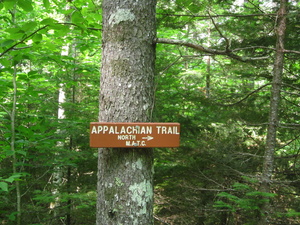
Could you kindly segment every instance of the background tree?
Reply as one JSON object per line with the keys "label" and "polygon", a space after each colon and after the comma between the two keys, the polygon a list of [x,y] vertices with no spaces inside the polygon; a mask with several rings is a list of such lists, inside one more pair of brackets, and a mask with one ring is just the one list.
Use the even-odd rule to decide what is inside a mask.
{"label": "background tree", "polygon": [[[0,209],[1,223],[16,224],[16,215],[20,215],[14,193],[18,181],[20,186],[21,209],[22,213],[21,224],[32,224],[41,223],[46,224],[59,223],[66,224],[69,208],[72,208],[72,219],[70,223],[76,221],[95,221],[95,204],[96,158],[93,151],[83,151],[89,149],[86,118],[97,118],[97,112],[95,111],[99,77],[90,75],[98,73],[98,67],[95,62],[98,54],[94,50],[87,51],[86,38],[90,36],[89,43],[93,45],[92,49],[98,48],[99,44],[93,41],[99,34],[99,22],[95,23],[97,16],[93,17],[99,8],[91,2],[85,2],[85,11],[81,12],[79,21],[79,8],[72,9],[72,23],[65,23],[62,15],[70,13],[65,6],[67,2],[57,1],[58,6],[48,1],[43,1],[44,5],[29,1],[1,1],[0,6],[3,24],[1,35],[1,92],[1,147],[1,173],[3,188],[1,192],[2,199]],[[60,214],[54,217],[48,213],[52,210],[48,207],[55,197],[51,193],[52,187],[49,183],[51,177],[56,166],[70,168],[70,175],[65,174],[63,180],[72,177],[72,181],[60,191],[62,204],[60,208]],[[14,73],[16,77],[17,98],[15,122],[15,147],[16,163],[12,163],[16,168],[16,172],[11,172],[12,153],[7,146],[7,139],[11,134],[8,124],[10,119],[7,113],[12,106],[14,89],[12,87]],[[57,97],[60,83],[65,83],[66,90],[70,90],[77,86],[76,92],[68,92],[64,106],[66,117],[61,122],[57,122],[57,112],[58,106]],[[81,40],[77,42],[76,57],[62,56],[60,51],[62,47],[74,40],[79,35]],[[85,34],[82,33],[83,29],[76,25],[77,21],[81,27],[83,22],[90,25]],[[82,216],[84,211],[94,211],[90,220]],[[63,146],[56,147],[56,142],[61,142]],[[90,182],[91,186],[82,186]],[[89,17],[89,22],[83,18]],[[68,33],[68,38],[62,38]],[[57,130],[63,131],[58,135]],[[11,13],[15,8],[15,14]],[[79,107],[82,103],[85,107]],[[80,4],[76,1],[75,6]],[[16,22],[12,23],[14,17]]]}
{"label": "background tree", "polygon": [[[274,164],[274,154],[276,150],[276,146],[277,128],[279,124],[279,117],[280,103],[281,95],[280,97],[281,89],[283,72],[285,44],[286,23],[287,9],[287,5],[288,1],[284,0],[280,0],[280,7],[278,11],[277,22],[275,30],[276,37],[276,52],[274,62],[273,76],[272,80],[271,97],[270,104],[269,121],[266,140],[266,148],[264,158],[262,174],[260,191],[270,193],[270,184],[272,183],[272,179]],[[268,224],[270,220],[268,217],[268,214],[273,211],[268,203],[265,203],[263,209],[263,215],[258,224]]]}
{"label": "background tree", "polygon": [[[271,201],[275,210],[272,214],[273,222],[294,223],[292,219],[285,216],[297,217],[297,209],[292,207],[285,212],[281,206],[289,203],[280,201],[282,194],[287,197],[293,192],[279,186],[281,182],[277,180],[277,185],[272,185],[272,192],[279,194],[276,198],[271,194],[259,191],[259,173],[262,169],[265,131],[268,118],[268,106],[270,95],[268,91],[273,71],[267,68],[272,66],[276,40],[273,28],[276,21],[273,17],[280,6],[272,1],[257,2],[251,1],[244,2],[224,1],[217,8],[214,1],[201,5],[210,11],[206,13],[194,2],[184,3],[178,0],[175,4],[163,3],[158,10],[158,24],[164,24],[164,32],[158,34],[158,42],[184,47],[158,46],[158,57],[167,49],[164,59],[165,65],[170,65],[161,68],[160,80],[158,86],[157,109],[164,109],[156,111],[160,120],[177,117],[182,126],[183,145],[189,144],[184,152],[184,145],[180,150],[173,153],[175,158],[170,158],[169,154],[160,153],[157,163],[157,192],[159,206],[157,212],[159,216],[161,212],[165,217],[157,216],[158,220],[171,223],[183,223],[192,219],[196,223],[214,224],[218,220],[222,223],[230,224],[236,222],[256,224],[264,203],[263,197],[271,197]],[[199,90],[205,87],[205,55],[212,55],[211,100],[207,101]],[[281,174],[282,153],[288,154],[292,152],[278,149],[275,153],[275,160],[274,164],[275,174]],[[214,28],[209,30],[211,39],[209,47],[205,43],[208,29],[198,21],[211,20]],[[281,134],[278,140],[285,142],[279,148],[285,148],[290,144],[297,140],[297,136],[291,137]],[[173,82],[169,90],[171,98],[162,96],[167,88],[164,84],[171,79]],[[289,4],[291,16],[297,9],[296,4]],[[219,196],[222,200],[214,204],[209,200]],[[177,197],[183,190],[187,194],[181,199]],[[189,199],[188,204],[177,204],[185,199]],[[178,53],[173,58],[168,52]],[[290,77],[290,69],[284,76]],[[288,53],[297,54],[293,49]],[[193,25],[195,27],[194,32],[190,32]],[[161,180],[161,175],[168,176]],[[282,112],[281,117],[289,111]],[[295,26],[292,22],[287,26]],[[167,117],[165,113],[172,111]],[[174,165],[174,159],[179,160]],[[241,23],[242,27],[236,26]],[[183,179],[188,176],[188,180]]]}
{"label": "background tree", "polygon": [[[280,95],[279,119],[274,155],[272,180],[269,193],[261,190],[260,180],[264,162],[266,137],[268,128],[272,81],[277,39],[275,28],[279,21],[277,15],[280,6],[279,1],[270,0],[258,1],[215,0],[211,1],[181,0],[171,1],[159,0],[156,8],[157,32],[158,42],[156,46],[156,66],[154,78],[155,95],[152,122],[181,122],[181,146],[177,148],[154,148],[154,224],[257,224],[267,199],[272,210],[268,219],[274,224],[299,224],[300,209],[299,194],[299,76],[300,72],[299,55],[299,2],[288,1],[283,70]],[[0,223],[16,225],[18,214],[22,224],[95,224],[96,214],[97,150],[89,147],[89,122],[98,120],[99,88],[99,64],[101,60],[102,0],[81,0],[65,1],[59,0],[0,0],[0,208]],[[51,178],[56,166],[66,170],[60,192],[61,203],[57,217],[53,217],[49,204],[55,200]],[[62,105],[65,110],[65,119],[57,121],[58,89],[63,82],[67,101]],[[11,114],[14,102],[14,75],[16,80],[15,129],[12,128]],[[62,46],[73,46],[69,55],[61,55]],[[19,183],[20,207],[22,214],[18,213],[16,192]],[[136,87],[122,86],[124,93]],[[14,151],[10,150],[14,132],[15,136]],[[210,69],[210,79],[206,77],[208,64]],[[211,82],[207,98],[207,80]],[[118,100],[127,100],[123,94]],[[65,20],[66,15],[70,16],[70,21]],[[59,140],[63,145],[57,147]]]}

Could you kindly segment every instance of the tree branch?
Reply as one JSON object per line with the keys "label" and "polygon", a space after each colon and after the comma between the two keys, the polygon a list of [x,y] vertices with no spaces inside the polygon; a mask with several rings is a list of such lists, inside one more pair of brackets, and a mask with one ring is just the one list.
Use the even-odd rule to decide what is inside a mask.
{"label": "tree branch", "polygon": [[294,128],[299,129],[300,128],[300,124],[290,123],[281,123],[280,122],[279,127],[284,128]]}
{"label": "tree branch", "polygon": [[259,91],[265,87],[271,84],[272,83],[268,83],[262,86],[247,94],[245,97],[238,101],[234,103],[226,104],[220,104],[223,106],[233,106],[240,103],[248,98],[252,95]]}
{"label": "tree branch", "polygon": [[[300,135],[297,136],[288,142],[283,145],[282,144],[278,150],[281,149],[282,149],[287,146],[291,144],[293,142],[299,139]],[[297,153],[296,155],[298,155]]]}
{"label": "tree branch", "polygon": [[251,47],[238,48],[230,50],[233,52],[244,50],[255,49],[265,49],[274,51],[277,49],[274,48],[262,46],[249,46]]}
{"label": "tree branch", "polygon": [[[36,30],[32,33],[29,35],[25,37],[21,40],[17,42],[13,45],[5,50],[5,51],[0,54],[0,58],[10,51],[15,50],[20,50],[15,48],[15,47],[31,37],[35,34],[49,26],[50,25],[46,25]],[[73,23],[58,23],[56,24],[68,25],[79,26]],[[94,28],[86,28],[92,30],[96,30],[98,31],[102,29]],[[26,48],[28,47],[24,47],[22,48]]]}
{"label": "tree branch", "polygon": [[229,51],[230,47],[230,40],[226,37],[225,37],[215,22],[213,18],[208,11],[209,17],[210,17],[213,24],[215,28],[221,37],[225,39],[226,43],[226,51]]}
{"label": "tree branch", "polygon": [[281,85],[289,87],[296,90],[300,91],[300,88],[296,87],[296,86],[285,83],[284,83]]}
{"label": "tree branch", "polygon": [[169,39],[163,38],[158,38],[154,41],[157,43],[168,44],[183,46],[191,48],[195,50],[207,53],[214,55],[222,55],[227,56],[231,58],[239,61],[244,62],[259,60],[263,60],[269,58],[267,57],[243,57],[235,54],[230,50],[228,49],[224,51],[220,50],[213,49],[204,47],[204,46],[180,40]]}
{"label": "tree branch", "polygon": [[286,50],[285,48],[284,52],[287,53],[291,53],[300,54],[300,51],[290,50]]}
{"label": "tree branch", "polygon": [[232,14],[214,15],[210,16],[206,15],[201,15],[183,14],[171,14],[157,13],[157,15],[169,16],[176,17],[198,17],[202,18],[209,19],[212,17],[214,18],[227,17],[260,17],[265,16],[269,17],[270,16],[274,16],[274,18],[277,14],[275,13],[263,14],[250,14],[246,15],[236,14]]}
{"label": "tree branch", "polygon": [[8,114],[11,119],[12,117],[12,116],[10,112],[3,106],[0,104],[0,107]]}
{"label": "tree branch", "polygon": [[21,40],[17,42],[13,45],[5,50],[5,51],[0,54],[0,58],[10,51],[12,50],[18,45],[22,43],[26,40],[28,39],[41,30],[45,29],[45,28],[49,26],[47,25],[44,26],[38,29],[29,35],[25,37]]}

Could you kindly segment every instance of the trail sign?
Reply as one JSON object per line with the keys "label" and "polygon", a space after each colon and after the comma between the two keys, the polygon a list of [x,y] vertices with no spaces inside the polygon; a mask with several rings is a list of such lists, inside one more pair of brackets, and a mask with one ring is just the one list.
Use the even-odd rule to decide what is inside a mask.
{"label": "trail sign", "polygon": [[179,147],[180,131],[180,123],[123,123],[101,122],[91,122],[90,125],[90,147],[95,147],[128,148],[141,148],[164,147]]}

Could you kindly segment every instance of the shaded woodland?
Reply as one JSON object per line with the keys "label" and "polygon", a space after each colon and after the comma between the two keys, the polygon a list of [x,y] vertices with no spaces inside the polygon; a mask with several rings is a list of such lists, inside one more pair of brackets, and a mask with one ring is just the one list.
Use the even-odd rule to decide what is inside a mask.
{"label": "shaded woodland", "polygon": [[[156,21],[157,37],[153,41],[156,46],[154,107],[151,111],[152,122],[179,122],[181,126],[181,146],[177,148],[154,148],[154,224],[242,225],[271,224],[295,225],[300,223],[300,77],[300,3],[293,0],[204,0],[157,0]],[[102,0],[0,0],[0,224],[14,225],[95,224],[97,192],[97,164],[98,150],[89,147],[89,123],[98,121],[102,41]]]}

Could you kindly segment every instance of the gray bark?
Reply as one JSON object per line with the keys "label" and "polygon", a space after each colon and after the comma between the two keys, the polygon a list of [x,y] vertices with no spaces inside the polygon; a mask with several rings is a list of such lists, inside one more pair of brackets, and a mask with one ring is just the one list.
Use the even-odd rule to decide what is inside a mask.
{"label": "gray bark", "polygon": [[[266,148],[264,157],[263,168],[261,179],[261,184],[260,191],[268,193],[270,192],[270,186],[272,182],[272,178],[274,165],[274,155],[276,148],[276,137],[277,129],[279,122],[280,95],[281,89],[283,71],[284,57],[284,40],[286,28],[286,18],[287,8],[286,10],[288,0],[280,0],[280,8],[278,12],[276,32],[277,38],[275,59],[274,61],[273,76],[271,92],[270,108],[269,117],[269,124],[267,133],[266,144]],[[272,211],[270,204],[266,203],[262,208],[262,212],[263,214],[258,224],[263,225],[270,224],[269,220],[269,216]]]}
{"label": "gray bark", "polygon": [[[102,62],[100,85],[100,105],[99,122],[150,122],[154,98],[154,73],[155,47],[154,43],[156,30],[155,25],[155,0],[128,0],[118,1],[104,0],[102,5],[103,9],[103,33],[102,39],[103,43]],[[114,149],[100,148],[98,158],[98,188],[97,211],[97,225],[133,224],[153,224],[153,149]]]}

